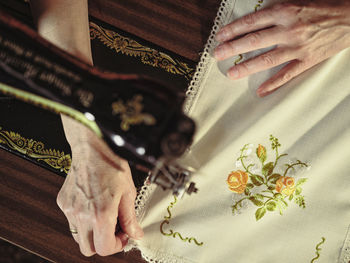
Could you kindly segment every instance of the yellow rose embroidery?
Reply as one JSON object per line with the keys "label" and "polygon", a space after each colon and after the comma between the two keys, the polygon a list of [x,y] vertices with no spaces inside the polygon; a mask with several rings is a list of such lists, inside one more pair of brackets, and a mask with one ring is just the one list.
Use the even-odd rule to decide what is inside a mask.
{"label": "yellow rose embroidery", "polygon": [[290,171],[302,167],[308,167],[308,164],[299,160],[280,165],[276,168],[281,159],[288,154],[279,154],[280,143],[277,138],[271,135],[270,137],[271,145],[271,149],[275,152],[272,157],[268,156],[266,147],[260,144],[257,147],[255,152],[256,154],[255,160],[250,156],[248,165],[248,157],[252,151],[249,144],[244,145],[240,151],[240,155],[237,160],[242,170],[232,171],[226,180],[230,191],[240,195],[232,206],[232,214],[237,213],[243,206],[248,201],[257,207],[255,214],[256,220],[260,220],[267,212],[272,212],[277,210],[282,215],[284,211],[292,201],[300,207],[305,209],[305,199],[302,193],[302,186],[307,180],[307,178],[300,178],[296,181],[294,177],[288,176]]}
{"label": "yellow rose embroidery", "polygon": [[234,171],[230,173],[227,179],[227,183],[231,191],[239,194],[243,193],[245,191],[248,180],[248,175],[246,172],[239,170],[238,171]]}
{"label": "yellow rose embroidery", "polygon": [[276,191],[280,193],[284,194],[287,196],[289,196],[293,194],[295,190],[295,183],[294,178],[286,176],[282,176],[277,180],[276,185]]}

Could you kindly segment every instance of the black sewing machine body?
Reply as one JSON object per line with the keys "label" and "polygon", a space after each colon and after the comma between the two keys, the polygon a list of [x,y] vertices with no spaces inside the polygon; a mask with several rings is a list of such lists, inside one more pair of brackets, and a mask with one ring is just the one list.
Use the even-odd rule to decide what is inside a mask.
{"label": "black sewing machine body", "polygon": [[17,97],[19,99],[49,110],[66,114],[74,118],[93,129],[110,147],[115,153],[128,160],[135,167],[146,175],[152,174],[151,181],[159,184],[166,188],[172,188],[175,193],[188,189],[194,189],[193,184],[189,187],[189,172],[176,165],[176,159],[182,155],[191,143],[195,128],[194,122],[182,113],[183,95],[152,80],[139,75],[125,75],[113,73],[105,73],[78,60],[39,37],[37,33],[17,20],[1,11],[0,16],[0,83],[0,92]]}

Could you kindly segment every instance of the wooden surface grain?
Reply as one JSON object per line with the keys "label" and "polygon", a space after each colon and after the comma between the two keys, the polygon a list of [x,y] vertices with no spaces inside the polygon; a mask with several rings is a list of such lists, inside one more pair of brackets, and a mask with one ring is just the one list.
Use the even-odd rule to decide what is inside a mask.
{"label": "wooden surface grain", "polygon": [[86,263],[90,262],[103,263],[122,263],[131,262],[140,263],[144,262],[140,256],[139,252],[121,253],[113,256],[107,257],[94,256],[90,258],[86,258],[80,254],[78,246],[71,237],[68,225],[64,216],[56,204],[56,196],[65,179],[45,169],[12,154],[0,149],[0,237],[17,245],[22,247],[51,261],[61,263]]}
{"label": "wooden surface grain", "polygon": [[207,40],[221,1],[217,0],[174,0],[170,1],[158,0],[122,0],[118,1],[112,0],[89,0],[89,14],[103,21],[135,35],[194,61],[198,62],[202,51]]}

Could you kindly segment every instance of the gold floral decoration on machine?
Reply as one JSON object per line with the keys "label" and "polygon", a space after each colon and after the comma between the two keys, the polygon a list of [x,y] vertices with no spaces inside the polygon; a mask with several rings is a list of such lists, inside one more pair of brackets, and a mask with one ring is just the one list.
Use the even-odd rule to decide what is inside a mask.
{"label": "gold floral decoration on machine", "polygon": [[164,53],[143,45],[132,39],[123,36],[111,30],[106,29],[97,25],[96,23],[90,22],[90,36],[92,40],[97,38],[104,44],[118,53],[134,57],[140,57],[142,63],[155,67],[163,69],[170,73],[183,76],[187,79],[191,79],[196,69],[190,67],[185,63],[173,58],[170,56]]}
{"label": "gold floral decoration on machine", "polygon": [[31,139],[24,138],[19,134],[12,131],[8,131],[4,130],[0,126],[0,143],[21,154],[34,159],[39,162],[43,162],[55,169],[67,174],[70,168],[71,164],[71,157],[69,154],[65,154],[63,151],[59,151],[54,149],[45,149],[44,143]]}
{"label": "gold floral decoration on machine", "polygon": [[143,97],[140,95],[136,95],[130,100],[125,103],[120,99],[117,101],[112,103],[112,115],[120,115],[121,121],[121,126],[120,126],[123,131],[128,131],[131,125],[137,125],[143,123],[147,125],[152,125],[156,124],[156,119],[150,114],[142,112],[144,106],[142,103]]}

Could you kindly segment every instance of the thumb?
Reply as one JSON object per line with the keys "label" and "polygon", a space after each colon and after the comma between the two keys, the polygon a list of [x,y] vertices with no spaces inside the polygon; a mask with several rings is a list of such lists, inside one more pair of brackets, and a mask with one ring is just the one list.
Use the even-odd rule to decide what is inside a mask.
{"label": "thumb", "polygon": [[134,205],[135,199],[133,195],[131,194],[125,193],[122,197],[119,206],[118,216],[120,225],[123,231],[130,237],[135,239],[139,239],[143,237],[144,233],[142,229],[137,221],[135,211]]}

